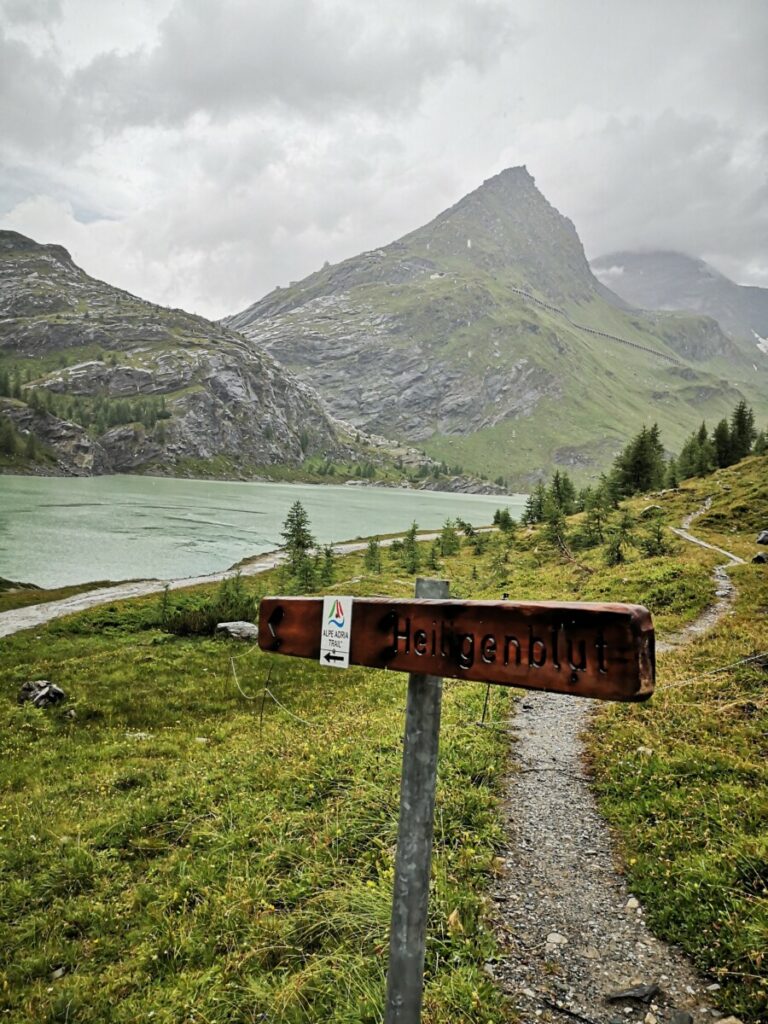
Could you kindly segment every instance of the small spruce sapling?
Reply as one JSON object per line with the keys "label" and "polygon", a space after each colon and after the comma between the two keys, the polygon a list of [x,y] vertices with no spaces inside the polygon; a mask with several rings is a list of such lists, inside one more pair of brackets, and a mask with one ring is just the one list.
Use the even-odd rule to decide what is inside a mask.
{"label": "small spruce sapling", "polygon": [[363,563],[365,568],[368,572],[380,575],[382,571],[381,549],[378,537],[373,537],[368,541],[368,545],[364,555]]}

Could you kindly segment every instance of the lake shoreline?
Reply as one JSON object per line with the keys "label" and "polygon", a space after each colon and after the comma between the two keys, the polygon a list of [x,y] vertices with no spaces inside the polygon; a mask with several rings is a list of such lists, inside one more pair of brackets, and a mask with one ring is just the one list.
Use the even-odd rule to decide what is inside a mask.
{"label": "lake shoreline", "polygon": [[449,478],[444,481],[438,480],[434,487],[426,486],[429,477],[422,486],[413,486],[406,481],[376,480],[372,481],[356,477],[351,477],[332,484],[311,475],[303,479],[282,479],[266,476],[249,476],[189,475],[177,476],[172,473],[158,472],[79,474],[56,471],[56,467],[45,467],[32,463],[25,467],[0,466],[0,477],[41,478],[81,480],[129,476],[137,478],[228,483],[255,483],[303,486],[343,486],[454,494],[462,494],[507,497],[514,497],[494,483],[476,478],[458,476]]}
{"label": "lake shoreline", "polygon": [[423,531],[441,527],[445,520],[459,517],[477,525],[490,523],[497,507],[507,507],[515,518],[520,516],[526,496],[471,495],[422,490],[357,486],[235,481],[222,482],[117,474],[94,477],[40,477],[9,475],[0,476],[0,576],[8,580],[28,582],[48,590],[103,580],[158,580],[200,577],[248,562],[280,548],[282,526],[290,506],[299,500],[306,509],[318,545],[340,543],[340,537],[380,536],[403,533],[415,520]]}

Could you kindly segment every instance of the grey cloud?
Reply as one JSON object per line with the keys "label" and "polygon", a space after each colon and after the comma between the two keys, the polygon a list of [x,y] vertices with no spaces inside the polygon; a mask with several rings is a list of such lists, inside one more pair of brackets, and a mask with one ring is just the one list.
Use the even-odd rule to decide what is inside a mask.
{"label": "grey cloud", "polygon": [[25,149],[46,149],[56,140],[66,138],[74,127],[74,115],[65,109],[64,98],[66,87],[66,77],[50,55],[36,56],[25,43],[7,37],[0,26],[0,142],[6,150],[10,145]]}
{"label": "grey cloud", "polygon": [[423,85],[458,63],[481,69],[509,44],[513,22],[507,5],[491,0],[468,4],[457,1],[418,4],[317,3],[310,0],[275,0],[254,4],[239,0],[211,7],[205,0],[189,0],[175,7],[161,27],[159,43],[150,51],[128,55],[104,54],[74,76],[73,93],[83,103],[92,105],[107,130],[126,123],[177,125],[199,111],[217,120],[266,106],[282,107],[318,118],[332,117],[340,107],[387,111],[416,100]]}
{"label": "grey cloud", "polygon": [[613,117],[580,133],[575,130],[568,144],[568,164],[555,166],[556,153],[562,154],[563,146],[553,141],[540,148],[538,181],[551,200],[573,219],[591,257],[618,249],[645,248],[675,249],[717,260],[720,253],[746,263],[766,261],[765,240],[768,235],[768,200],[763,171],[768,155],[768,138],[764,132],[748,133],[740,126],[711,117],[681,115],[668,110],[655,118],[638,115],[624,118]]}
{"label": "grey cloud", "polygon": [[3,0],[1,12],[10,24],[40,24],[47,25],[60,16],[62,7],[61,0]]}
{"label": "grey cloud", "polygon": [[[16,170],[8,178],[8,206],[30,197],[9,222],[19,230],[50,224],[51,239],[71,244],[88,270],[160,301],[218,315],[238,309],[273,287],[356,252],[385,243],[426,221],[503,166],[526,162],[546,197],[574,221],[590,255],[637,246],[679,248],[707,258],[738,280],[768,272],[764,240],[768,235],[764,36],[768,5],[734,0],[733,7],[709,0],[682,0],[660,14],[654,5],[588,0],[573,6],[557,0],[522,0],[514,5],[493,0],[356,0],[177,0],[166,19],[138,1],[128,16],[143,47],[131,53],[105,52],[109,45],[134,46],[109,30],[110,14],[90,37],[85,0],[78,15],[47,42],[38,29],[10,26],[0,54],[0,145]],[[86,48],[67,50],[67,34],[79,29]],[[102,221],[83,226],[82,208],[100,213]]]}

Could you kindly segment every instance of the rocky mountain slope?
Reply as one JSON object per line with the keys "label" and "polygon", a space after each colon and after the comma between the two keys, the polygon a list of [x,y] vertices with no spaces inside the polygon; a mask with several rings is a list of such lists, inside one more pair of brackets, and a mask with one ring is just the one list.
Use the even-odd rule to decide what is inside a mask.
{"label": "rocky mountain slope", "polygon": [[734,339],[745,339],[752,345],[768,346],[768,289],[738,285],[702,260],[675,251],[655,251],[651,252],[619,252],[605,255],[591,262],[592,269],[600,281],[634,306],[659,310],[686,310],[704,314],[715,319],[726,333]]}
{"label": "rocky mountain slope", "polygon": [[594,476],[642,423],[657,419],[666,437],[679,442],[705,416],[718,419],[728,413],[743,392],[759,407],[768,385],[768,358],[757,372],[712,319],[692,314],[648,313],[634,310],[593,276],[573,224],[548,203],[525,168],[517,167],[498,174],[423,227],[386,246],[327,267],[286,288],[280,288],[225,322],[318,389],[331,412],[360,427],[418,443],[435,457],[505,478],[522,489],[559,464]]}
{"label": "rocky mountain slope", "polygon": [[319,464],[362,462],[391,467],[394,458],[417,464],[426,460],[411,450],[397,452],[385,441],[365,436],[330,416],[312,389],[232,331],[186,312],[156,306],[86,275],[61,246],[39,244],[16,232],[0,231],[0,412],[28,442],[29,452],[42,471],[83,474],[132,471],[179,472],[195,475],[252,476],[273,467],[297,467],[313,459]]}

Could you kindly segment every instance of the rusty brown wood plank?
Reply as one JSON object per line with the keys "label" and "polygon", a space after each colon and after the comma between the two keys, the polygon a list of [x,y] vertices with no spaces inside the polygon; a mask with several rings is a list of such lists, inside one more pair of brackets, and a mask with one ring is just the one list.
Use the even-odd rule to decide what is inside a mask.
{"label": "rusty brown wood plank", "polygon": [[[359,598],[354,601],[350,655],[351,664],[398,671],[413,672],[619,701],[642,701],[652,695],[655,678],[655,642],[651,614],[640,605],[575,602],[492,602]],[[259,645],[265,651],[313,659],[319,658],[323,598],[267,597],[260,602]]]}

